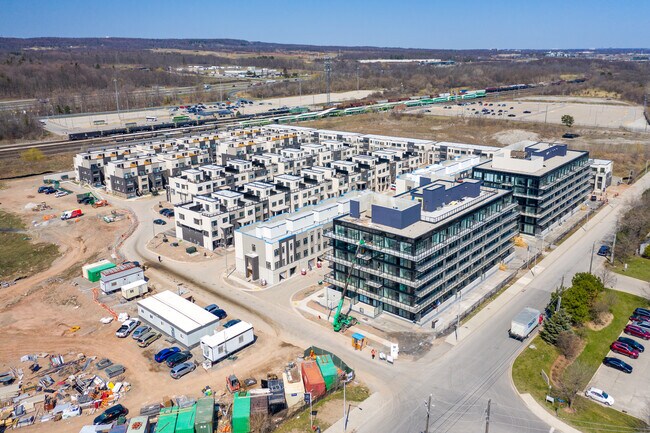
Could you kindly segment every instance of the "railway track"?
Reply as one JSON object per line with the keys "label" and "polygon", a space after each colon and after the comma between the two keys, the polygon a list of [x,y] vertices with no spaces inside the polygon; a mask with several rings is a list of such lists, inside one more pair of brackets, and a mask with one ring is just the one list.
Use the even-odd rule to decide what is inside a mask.
{"label": "railway track", "polygon": [[[126,143],[132,143],[152,139],[176,137],[220,128],[238,125],[243,120],[231,119],[216,119],[215,121],[201,125],[164,129],[148,132],[143,132],[77,140],[56,140],[41,142],[1,145],[0,150],[0,160],[15,158],[19,158],[21,153],[28,149],[33,148],[39,149],[46,155],[53,155],[61,153],[81,152],[91,148],[106,146],[113,146]],[[529,93],[535,89],[522,89],[488,94],[482,99],[499,99]],[[255,120],[274,118],[280,116],[276,114],[254,117]],[[452,104],[456,102],[441,102],[434,105]]]}

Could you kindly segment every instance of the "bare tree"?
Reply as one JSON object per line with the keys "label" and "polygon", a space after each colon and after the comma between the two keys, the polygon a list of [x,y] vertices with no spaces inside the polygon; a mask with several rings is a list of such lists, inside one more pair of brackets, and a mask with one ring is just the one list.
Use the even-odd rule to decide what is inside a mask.
{"label": "bare tree", "polygon": [[615,273],[611,271],[611,270],[607,264],[605,264],[602,269],[599,276],[603,284],[606,288],[613,288],[617,281],[617,279]]}
{"label": "bare tree", "polygon": [[582,346],[582,341],[580,337],[571,331],[562,331],[558,336],[556,343],[556,345],[560,351],[567,359],[571,360],[575,358],[579,353]]}
{"label": "bare tree", "polygon": [[588,367],[579,361],[576,361],[568,367],[562,376],[560,383],[560,392],[565,400],[569,403],[569,407],[572,408],[576,394],[585,387],[592,375],[592,373]]}

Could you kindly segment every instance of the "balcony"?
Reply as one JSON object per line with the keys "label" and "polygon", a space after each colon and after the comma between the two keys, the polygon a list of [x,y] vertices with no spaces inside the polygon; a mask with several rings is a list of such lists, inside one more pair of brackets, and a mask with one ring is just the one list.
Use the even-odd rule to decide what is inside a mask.
{"label": "balcony", "polygon": [[[354,293],[360,294],[376,300],[380,302],[394,306],[401,309],[406,310],[412,313],[416,313],[418,310],[416,307],[406,304],[400,302],[366,290],[352,286],[348,286],[348,290]],[[335,279],[332,274],[327,274],[324,278],[325,281],[338,287],[345,288],[345,283]]]}

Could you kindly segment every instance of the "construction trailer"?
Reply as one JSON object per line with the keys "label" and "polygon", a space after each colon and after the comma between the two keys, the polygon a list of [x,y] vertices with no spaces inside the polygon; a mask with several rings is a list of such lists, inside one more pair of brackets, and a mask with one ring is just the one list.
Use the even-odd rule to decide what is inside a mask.
{"label": "construction trailer", "polygon": [[178,416],[178,407],[166,407],[161,409],[158,416],[158,420],[156,424],[155,433],[175,433],[176,424]]}
{"label": "construction trailer", "polygon": [[144,280],[139,280],[122,286],[120,290],[122,295],[125,299],[130,300],[143,295],[148,292],[148,283]]}
{"label": "construction trailer", "polygon": [[329,354],[325,354],[316,356],[316,361],[326,386],[328,392],[338,384],[338,379],[339,375],[338,368],[334,364],[333,360]]}
{"label": "construction trailer", "polygon": [[89,275],[88,272],[89,270],[100,266],[101,265],[109,264],[112,263],[108,260],[104,259],[97,262],[89,264],[82,266],[82,274],[83,278],[88,279],[89,279]]}
{"label": "construction trailer", "polygon": [[282,373],[282,377],[284,385],[284,392],[286,403],[289,408],[304,402],[304,396],[305,390],[299,366],[295,366],[288,369]]}
{"label": "construction trailer", "polygon": [[118,291],[120,291],[123,286],[137,281],[144,280],[144,271],[137,265],[130,263],[128,264],[120,265],[113,268],[102,271],[100,279],[100,288],[104,294],[109,294]]}
{"label": "construction trailer", "polygon": [[116,267],[116,265],[110,262],[88,269],[87,273],[88,277],[88,280],[92,282],[96,282],[100,281],[102,272]]}
{"label": "construction trailer", "polygon": [[198,345],[202,337],[213,334],[220,320],[214,315],[197,305],[170,291],[164,291],[137,301],[138,313],[140,320],[169,336],[185,347],[190,348]]}
{"label": "construction trailer", "polygon": [[200,343],[203,354],[205,358],[213,363],[217,362],[235,353],[245,347],[251,344],[255,341],[254,330],[252,324],[243,321],[217,332],[212,335],[205,336],[200,339]]}
{"label": "construction trailer", "polygon": [[319,368],[315,361],[304,361],[301,365],[302,376],[305,390],[306,393],[310,393],[312,400],[315,400],[322,397],[326,394],[327,388]]}

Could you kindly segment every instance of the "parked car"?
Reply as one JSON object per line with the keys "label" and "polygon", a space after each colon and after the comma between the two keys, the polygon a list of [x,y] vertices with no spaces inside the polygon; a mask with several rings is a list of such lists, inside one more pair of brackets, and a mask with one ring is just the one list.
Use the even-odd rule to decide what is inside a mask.
{"label": "parked car", "polygon": [[631,338],[625,337],[620,337],[616,340],[623,343],[624,343],[641,353],[644,352],[644,346],[635,340]]}
{"label": "parked car", "polygon": [[614,404],[614,398],[604,391],[594,387],[589,387],[585,392],[585,396],[594,400],[600,403],[610,406]]}
{"label": "parked car", "polygon": [[124,321],[121,327],[117,330],[115,335],[119,338],[124,338],[128,336],[134,329],[140,325],[140,321],[137,319],[131,319]]}
{"label": "parked car", "polygon": [[638,315],[642,315],[650,317],[650,309],[642,308],[637,308],[634,310],[634,314]]}
{"label": "parked car", "polygon": [[629,374],[631,374],[633,370],[633,367],[621,360],[617,358],[611,357],[604,357],[603,364],[612,368],[614,368]]}
{"label": "parked car", "polygon": [[59,190],[55,193],[55,197],[58,198],[68,195],[68,192]]}
{"label": "parked car", "polygon": [[531,114],[531,111],[527,110],[523,111],[524,114]]}
{"label": "parked car", "polygon": [[650,321],[646,320],[639,321],[634,323],[634,326],[637,326],[644,329],[645,330],[650,332]]}
{"label": "parked car", "polygon": [[597,255],[602,256],[606,256],[610,254],[610,247],[606,245],[601,245],[597,253]]}
{"label": "parked car", "polygon": [[572,133],[567,133],[563,134],[562,138],[572,139],[577,138],[581,135],[573,133]]}
{"label": "parked car", "polygon": [[153,222],[154,224],[159,225],[166,225],[166,222],[164,220],[160,219],[155,219]]}
{"label": "parked car", "polygon": [[118,404],[107,409],[101,414],[94,419],[93,423],[94,425],[105,424],[109,424],[117,419],[121,416],[128,414],[128,410],[122,404]]}
{"label": "parked car", "polygon": [[168,218],[174,217],[174,212],[175,211],[171,210],[170,211],[165,213],[164,216],[166,216]]}
{"label": "parked car", "polygon": [[161,334],[157,332],[151,331],[150,332],[144,335],[138,339],[138,346],[142,348],[148,347],[148,346],[161,337]]}
{"label": "parked car", "polygon": [[650,339],[650,332],[647,330],[641,327],[634,325],[627,325],[624,330],[624,333],[630,335],[641,338],[645,340],[646,340]]}
{"label": "parked car", "polygon": [[154,358],[156,362],[161,363],[167,359],[171,356],[181,351],[180,348],[176,347],[168,347],[170,348],[165,348],[161,350],[157,353],[155,354]]}
{"label": "parked car", "polygon": [[43,192],[48,195],[53,194],[57,192],[58,192],[58,190],[52,187],[50,187]]}
{"label": "parked car", "polygon": [[47,190],[51,188],[51,186],[47,185],[43,185],[39,187],[37,191],[39,193],[43,193]]}
{"label": "parked car", "polygon": [[150,331],[151,331],[151,327],[146,325],[141,325],[134,330],[132,336],[133,339],[138,339],[143,335]]}
{"label": "parked car", "polygon": [[166,362],[167,366],[171,368],[176,366],[187,361],[192,358],[192,354],[188,351],[181,351],[167,358]]}
{"label": "parked car", "polygon": [[210,312],[216,311],[215,310],[219,309],[218,305],[216,304],[211,304],[203,308],[207,311]]}
{"label": "parked car", "polygon": [[216,316],[221,320],[227,317],[227,313],[222,309],[217,309],[209,312]]}
{"label": "parked car", "polygon": [[171,369],[170,374],[172,378],[177,379],[181,378],[182,376],[195,370],[196,366],[193,362],[184,362],[177,365]]}
{"label": "parked car", "polygon": [[610,350],[616,353],[624,355],[629,357],[633,359],[637,359],[639,355],[639,352],[635,350],[626,344],[621,342],[615,341],[610,346]]}
{"label": "parked car", "polygon": [[165,217],[166,213],[167,213],[171,211],[171,209],[166,208],[162,208],[164,209],[159,210],[159,214],[164,215]]}
{"label": "parked car", "polygon": [[225,327],[223,328],[228,328],[237,324],[238,323],[242,322],[241,321],[240,319],[232,319],[234,320],[230,320],[223,325]]}
{"label": "parked car", "polygon": [[636,315],[634,314],[630,316],[629,319],[631,322],[635,322],[635,324],[639,322],[650,321],[650,317],[641,315]]}
{"label": "parked car", "polygon": [[508,117],[516,117],[516,115],[514,114],[508,114]]}

